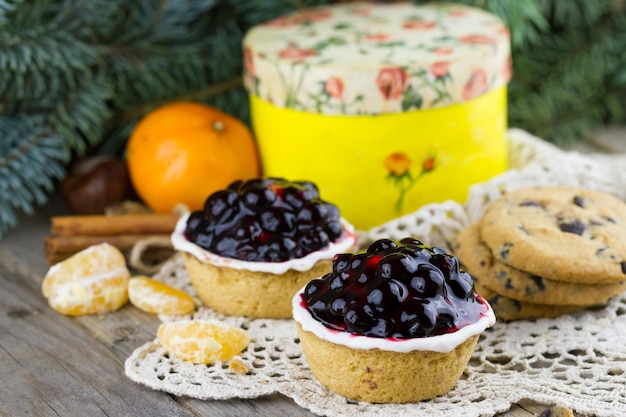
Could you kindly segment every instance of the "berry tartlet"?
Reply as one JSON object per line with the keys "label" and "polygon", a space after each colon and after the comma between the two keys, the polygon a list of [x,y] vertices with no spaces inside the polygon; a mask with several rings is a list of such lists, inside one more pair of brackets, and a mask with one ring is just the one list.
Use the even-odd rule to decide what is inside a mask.
{"label": "berry tartlet", "polygon": [[352,399],[375,403],[398,403],[417,402],[443,395],[452,389],[465,369],[481,333],[496,322],[490,305],[475,292],[472,279],[467,273],[459,269],[458,260],[441,249],[425,245],[416,239],[406,238],[401,240],[380,239],[355,254],[337,254],[332,263],[332,272],[309,282],[293,297],[293,313],[305,357],[312,373],[321,383],[339,395]]}
{"label": "berry tartlet", "polygon": [[224,314],[260,318],[291,318],[291,299],[300,288],[312,279],[329,271],[334,254],[353,250],[356,244],[354,229],[341,215],[336,206],[321,199],[317,188],[313,183],[302,181],[290,181],[280,178],[268,178],[234,182],[225,189],[215,192],[206,199],[204,209],[181,217],[172,236],[172,242],[175,248],[183,253],[183,260],[192,283],[201,300],[208,306]]}

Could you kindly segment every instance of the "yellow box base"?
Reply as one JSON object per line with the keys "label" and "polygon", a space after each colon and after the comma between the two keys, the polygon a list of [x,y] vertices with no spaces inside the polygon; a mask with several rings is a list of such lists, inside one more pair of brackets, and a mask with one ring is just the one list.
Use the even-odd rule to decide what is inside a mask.
{"label": "yellow box base", "polygon": [[469,187],[503,172],[507,169],[506,122],[506,87],[501,87],[467,102],[442,108],[411,111],[399,114],[347,116],[313,114],[278,107],[251,95],[252,123],[259,146],[265,176],[278,176],[293,180],[310,180],[318,185],[322,199],[338,205],[344,217],[359,229],[366,230],[392,219],[412,212],[429,203],[453,200],[463,203],[467,197]]}

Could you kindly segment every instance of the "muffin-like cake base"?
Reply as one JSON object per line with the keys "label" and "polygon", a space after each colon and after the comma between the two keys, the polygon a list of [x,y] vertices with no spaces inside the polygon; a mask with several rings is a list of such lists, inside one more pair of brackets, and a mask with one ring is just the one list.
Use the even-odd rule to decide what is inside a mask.
{"label": "muffin-like cake base", "polygon": [[292,318],[292,298],[307,282],[328,272],[331,267],[331,259],[317,261],[311,269],[306,271],[289,270],[282,274],[276,274],[268,272],[255,272],[243,269],[236,269],[223,266],[215,266],[199,261],[193,254],[182,252],[184,263],[193,285],[200,299],[209,307],[224,314],[257,318]]}
{"label": "muffin-like cake base", "polygon": [[364,350],[351,348],[321,339],[311,332],[303,330],[301,324],[296,322],[303,351],[312,374],[324,385],[339,395],[352,399],[375,403],[399,403],[416,402],[444,395],[452,389],[460,377],[468,363],[480,335],[472,336],[448,353],[429,351],[396,352],[377,349]]}

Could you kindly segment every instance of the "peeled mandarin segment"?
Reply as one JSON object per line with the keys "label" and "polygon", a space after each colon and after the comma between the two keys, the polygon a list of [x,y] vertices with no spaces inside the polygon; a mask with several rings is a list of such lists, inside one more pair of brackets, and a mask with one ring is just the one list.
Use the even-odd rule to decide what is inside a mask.
{"label": "peeled mandarin segment", "polygon": [[51,267],[42,282],[42,293],[48,300],[49,305],[57,312],[68,315],[78,315],[104,313],[118,309],[128,301],[128,283],[130,276],[123,254],[115,247],[107,243],[103,243],[90,247]]}
{"label": "peeled mandarin segment", "polygon": [[194,363],[213,364],[219,361],[223,362],[242,352],[247,346],[249,342],[249,337],[246,331],[240,328],[231,326],[222,322],[211,320],[182,320],[174,322],[162,323],[158,330],[157,337],[160,343],[173,355],[181,359],[190,361]]}
{"label": "peeled mandarin segment", "polygon": [[164,283],[145,276],[132,277],[128,285],[128,291],[130,300],[133,305],[142,310],[151,313],[170,315],[182,315],[190,313],[195,310],[195,304],[193,298],[185,292]]}

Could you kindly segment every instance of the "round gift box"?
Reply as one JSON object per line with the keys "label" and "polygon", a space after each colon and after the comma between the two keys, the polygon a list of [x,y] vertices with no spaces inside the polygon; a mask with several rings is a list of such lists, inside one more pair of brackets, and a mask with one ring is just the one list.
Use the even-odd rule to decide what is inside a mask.
{"label": "round gift box", "polygon": [[266,22],[251,29],[244,38],[245,85],[250,95],[252,125],[259,145],[265,175],[309,180],[316,183],[325,197],[339,206],[343,216],[360,229],[367,229],[431,203],[452,199],[464,203],[470,186],[499,174],[507,169],[506,126],[506,86],[511,74],[509,30],[498,18],[482,10],[460,5],[415,5],[408,3],[375,4],[349,3],[306,9]]}

